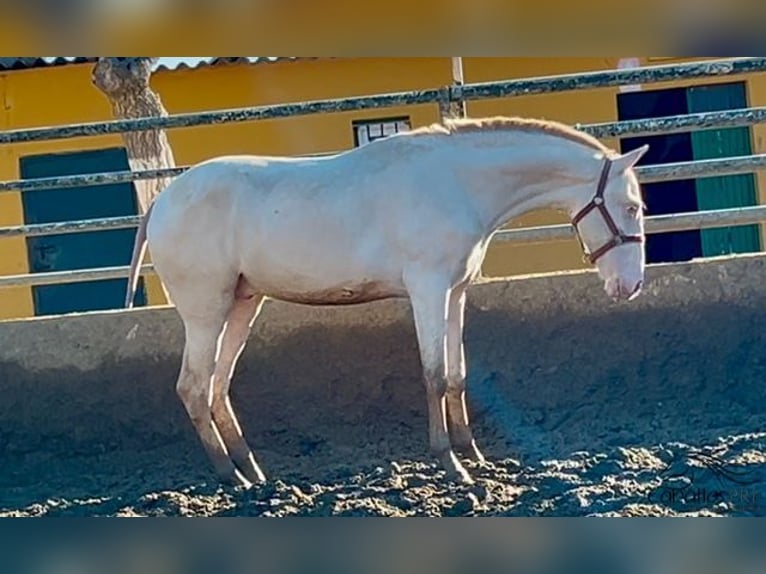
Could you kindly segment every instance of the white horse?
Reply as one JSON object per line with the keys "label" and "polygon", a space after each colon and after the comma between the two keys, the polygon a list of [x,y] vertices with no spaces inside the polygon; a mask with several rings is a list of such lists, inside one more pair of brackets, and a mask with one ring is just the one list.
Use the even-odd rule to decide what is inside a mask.
{"label": "white horse", "polygon": [[265,298],[312,305],[346,305],[407,296],[412,307],[427,397],[430,448],[452,479],[473,482],[455,453],[483,462],[470,428],[465,403],[466,369],[463,346],[464,308],[468,284],[478,275],[492,235],[511,218],[537,208],[554,207],[568,212],[586,255],[596,264],[608,295],[617,300],[630,300],[639,293],[645,272],[643,206],[639,184],[633,168],[649,146],[621,155],[584,133],[554,122],[513,118],[450,121],[392,136],[343,153],[319,158],[232,156],[217,158],[198,164],[177,178],[160,194],[140,223],[132,258],[126,306],[132,306],[140,265],[148,242],[154,266],[185,325],[185,347],[176,389],[221,480],[246,486],[266,480],[240,428],[229,399],[230,378]]}

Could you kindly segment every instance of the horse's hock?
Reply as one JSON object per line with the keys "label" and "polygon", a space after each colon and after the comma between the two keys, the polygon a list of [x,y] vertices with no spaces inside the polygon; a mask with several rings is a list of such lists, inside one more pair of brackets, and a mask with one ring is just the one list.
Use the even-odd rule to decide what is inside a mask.
{"label": "horse's hock", "polygon": [[[469,373],[468,398],[480,440],[490,456],[591,450],[619,443],[655,444],[666,441],[713,438],[730,423],[720,417],[735,417],[743,433],[765,411],[759,393],[766,370],[766,256],[756,254],[648,268],[645,292],[630,304],[611,303],[594,272],[548,275],[478,284],[470,288],[466,323],[466,348]],[[425,401],[409,304],[402,300],[339,308],[314,308],[269,301],[258,321],[234,378],[232,396],[254,450],[298,457],[316,444],[355,448],[373,443],[383,445],[384,453],[426,456]],[[8,455],[56,449],[63,453],[118,448],[145,449],[180,440],[196,446],[196,437],[174,390],[183,342],[180,321],[172,308],[78,315],[0,323],[0,379],[4,391],[0,407],[0,441]],[[696,437],[678,436],[677,420],[695,429]],[[395,438],[412,434],[413,442],[391,446]]]}

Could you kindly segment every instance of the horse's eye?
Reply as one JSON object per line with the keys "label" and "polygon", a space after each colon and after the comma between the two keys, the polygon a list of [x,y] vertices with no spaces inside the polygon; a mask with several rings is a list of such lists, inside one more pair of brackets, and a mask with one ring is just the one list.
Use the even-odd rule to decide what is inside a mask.
{"label": "horse's eye", "polygon": [[640,209],[637,205],[631,204],[626,207],[627,212],[629,216],[634,218],[638,216]]}

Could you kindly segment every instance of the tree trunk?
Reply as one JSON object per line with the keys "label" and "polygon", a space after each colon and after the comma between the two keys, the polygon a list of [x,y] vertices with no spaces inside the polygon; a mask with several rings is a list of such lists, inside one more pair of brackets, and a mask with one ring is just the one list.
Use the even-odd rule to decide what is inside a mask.
{"label": "tree trunk", "polygon": [[[159,96],[150,86],[151,68],[157,59],[144,57],[128,58],[110,58],[102,57],[94,67],[92,75],[93,84],[107,97],[112,107],[115,118],[120,119],[167,116],[168,114]],[[127,151],[130,167],[134,171],[175,167],[174,156],[164,129],[122,133],[122,137]],[[144,214],[155,198],[169,183],[172,178],[164,177],[155,179],[134,181],[140,213]]]}

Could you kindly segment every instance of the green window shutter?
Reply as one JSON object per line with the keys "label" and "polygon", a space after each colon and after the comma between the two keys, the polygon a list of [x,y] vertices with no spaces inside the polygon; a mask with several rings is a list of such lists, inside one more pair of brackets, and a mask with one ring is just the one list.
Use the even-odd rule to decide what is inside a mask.
{"label": "green window shutter", "polygon": [[[756,179],[752,173],[738,175],[700,178],[696,182],[696,191],[699,210],[712,210],[757,205]],[[746,155],[752,154],[750,128],[743,127],[699,131],[691,133],[694,160]],[[703,256],[712,256],[760,251],[760,232],[758,224],[700,230]],[[689,114],[747,107],[745,83],[733,83],[688,88],[687,95]]]}

